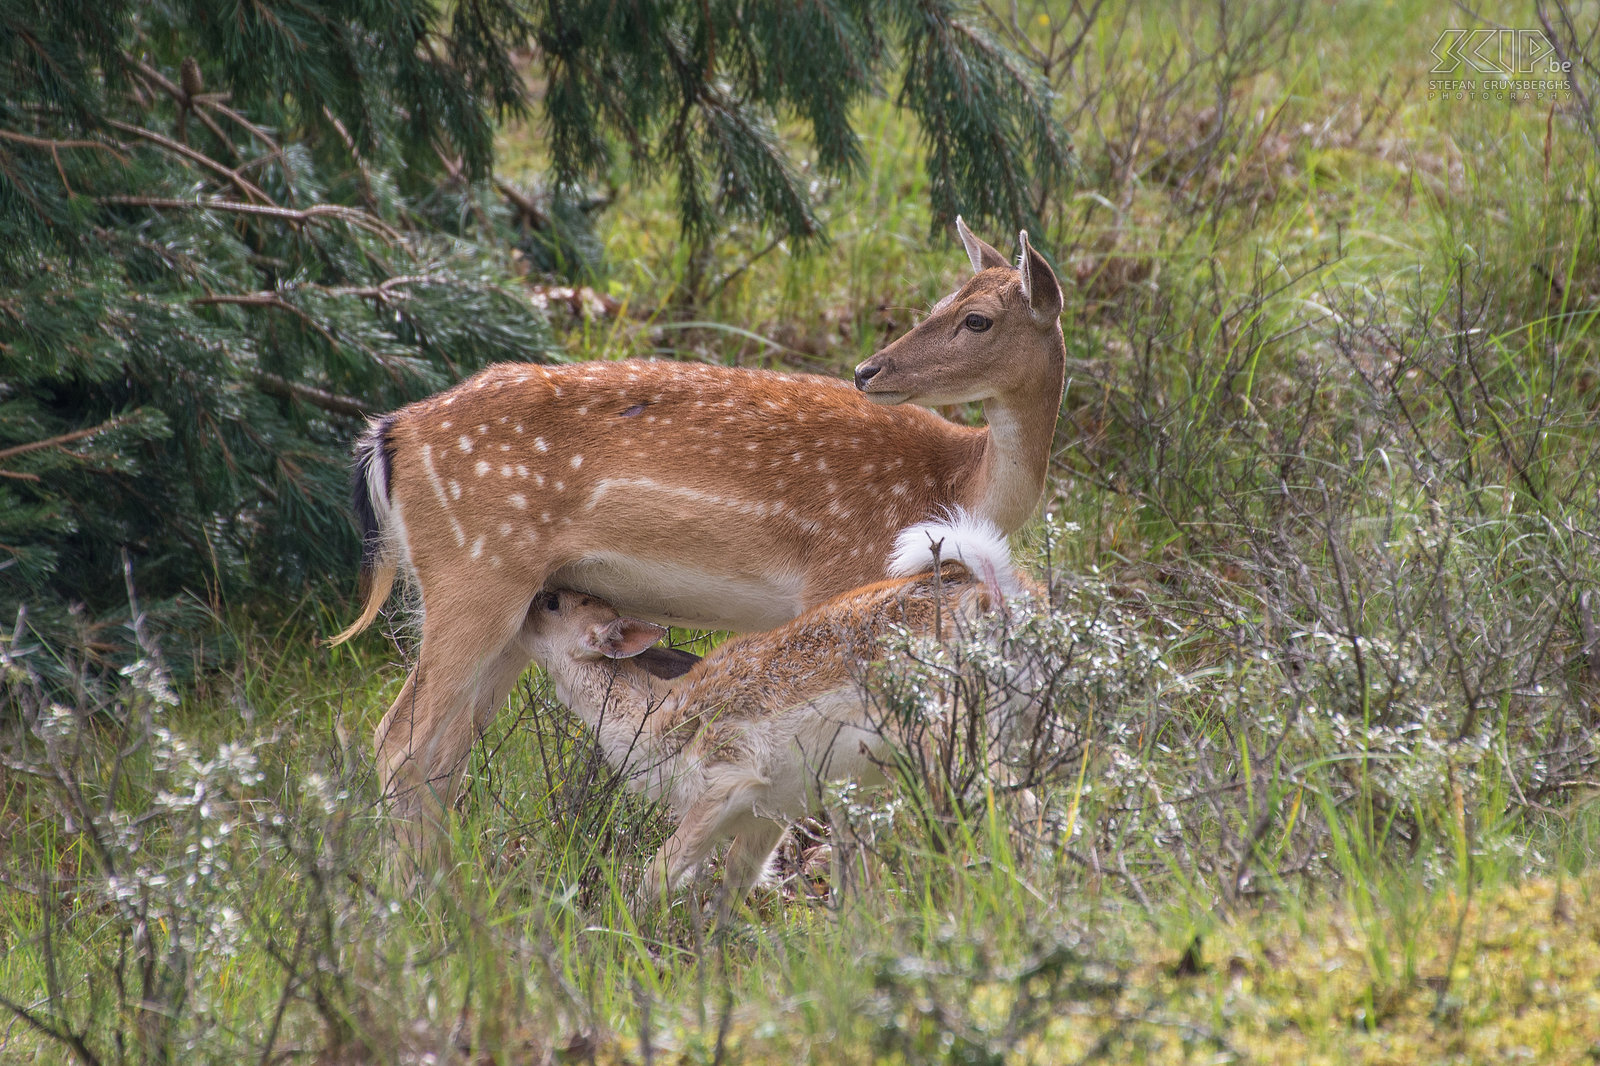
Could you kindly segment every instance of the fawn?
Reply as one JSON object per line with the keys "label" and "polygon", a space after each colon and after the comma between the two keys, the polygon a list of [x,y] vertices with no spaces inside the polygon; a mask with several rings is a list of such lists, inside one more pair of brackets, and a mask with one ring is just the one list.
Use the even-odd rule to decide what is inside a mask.
{"label": "fawn", "polygon": [[594,731],[607,761],[627,774],[630,786],[668,804],[678,827],[647,867],[640,895],[645,902],[676,885],[724,839],[733,838],[725,866],[725,908],[735,905],[759,878],[792,821],[819,808],[828,782],[881,783],[897,749],[922,741],[908,736],[871,700],[867,666],[881,654],[880,640],[896,626],[918,635],[950,636],[1029,587],[1012,567],[1005,539],[991,523],[959,512],[947,518],[913,525],[899,534],[888,571],[898,576],[837,596],[773,631],[730,640],[692,666],[653,647],[666,631],[651,622],[622,616],[607,603],[577,591],[548,591],[536,598],[520,633],[521,644],[550,677],[558,697]]}

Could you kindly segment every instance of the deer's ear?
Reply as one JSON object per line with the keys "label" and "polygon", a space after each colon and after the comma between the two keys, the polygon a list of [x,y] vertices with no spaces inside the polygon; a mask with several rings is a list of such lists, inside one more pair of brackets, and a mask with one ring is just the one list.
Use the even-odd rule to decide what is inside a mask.
{"label": "deer's ear", "polygon": [[645,651],[667,634],[665,627],[633,618],[620,617],[603,625],[593,626],[586,638],[585,643],[590,649],[610,658],[618,659],[636,656]]}
{"label": "deer's ear", "polygon": [[966,251],[974,273],[979,273],[985,269],[995,267],[1010,267],[1010,262],[997,250],[973,234],[959,215],[956,220],[956,229]]}
{"label": "deer's ear", "polygon": [[701,657],[683,650],[663,647],[649,647],[636,658],[637,664],[643,667],[654,677],[664,680],[673,680],[687,673],[700,661]]}
{"label": "deer's ear", "polygon": [[1060,286],[1050,266],[1038,252],[1030,245],[1026,231],[1020,231],[1019,236],[1019,270],[1024,298],[1036,320],[1046,323],[1054,323],[1062,313],[1064,300]]}

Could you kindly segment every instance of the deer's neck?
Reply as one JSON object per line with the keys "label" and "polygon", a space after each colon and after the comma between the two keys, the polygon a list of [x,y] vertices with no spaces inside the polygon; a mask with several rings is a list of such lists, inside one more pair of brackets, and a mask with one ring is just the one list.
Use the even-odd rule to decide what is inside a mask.
{"label": "deer's neck", "polygon": [[1037,387],[1000,394],[983,402],[988,430],[973,497],[966,506],[990,518],[1008,534],[1023,524],[1033,513],[1043,492],[1064,383],[1064,345],[1051,361],[1051,371]]}
{"label": "deer's neck", "polygon": [[564,664],[562,668],[549,671],[559,699],[575,713],[593,732],[609,764],[619,770],[629,771],[653,761],[656,745],[650,720],[655,694],[649,682],[633,676],[633,671],[612,663]]}

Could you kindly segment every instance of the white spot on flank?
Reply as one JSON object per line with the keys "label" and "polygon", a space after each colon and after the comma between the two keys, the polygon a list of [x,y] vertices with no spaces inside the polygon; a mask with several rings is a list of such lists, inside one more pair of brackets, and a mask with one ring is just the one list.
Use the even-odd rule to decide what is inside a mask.
{"label": "white spot on flank", "polygon": [[758,443],[753,441],[746,444],[746,449],[753,451],[758,448]]}
{"label": "white spot on flank", "polygon": [[541,521],[547,524],[550,520],[550,516],[549,512],[543,512],[541,516]]}
{"label": "white spot on flank", "polygon": [[449,397],[444,400],[443,403],[444,406],[448,406],[452,405],[455,401],[455,397]]}
{"label": "white spot on flank", "polygon": [[543,487],[546,479],[543,474],[535,474],[534,476],[537,487]]}
{"label": "white spot on flank", "polygon": [[486,433],[488,428],[487,424],[480,424],[477,428],[477,432],[481,435]]}
{"label": "white spot on flank", "polygon": [[892,494],[899,496],[906,495],[909,486],[904,482],[897,482],[891,489]]}
{"label": "white spot on flank", "polygon": [[470,557],[476,559],[481,556],[484,546],[486,537],[480,535],[474,542],[470,550]]}
{"label": "white spot on flank", "polygon": [[518,476],[524,478],[528,477],[529,473],[528,468],[522,464],[517,464],[516,469]]}
{"label": "white spot on flank", "polygon": [[499,528],[500,536],[504,537],[509,535],[512,528],[511,524],[508,522],[506,523],[502,523]]}
{"label": "white spot on flank", "polygon": [[461,498],[461,487],[459,481],[452,479],[448,482],[449,486],[451,499],[458,500]]}
{"label": "white spot on flank", "polygon": [[511,445],[507,444],[500,445],[500,450],[503,452],[509,451]]}
{"label": "white spot on flank", "polygon": [[422,458],[427,477],[439,503],[450,523],[458,548],[465,544],[464,532],[458,520],[451,514],[444,486],[433,464],[431,445],[424,444],[422,450]]}
{"label": "white spot on flank", "polygon": [[521,435],[524,431],[522,424],[517,424],[514,428],[514,432]]}
{"label": "white spot on flank", "polygon": [[462,452],[471,454],[473,448],[473,444],[469,437],[464,435],[459,438],[459,447]]}
{"label": "white spot on flank", "polygon": [[798,452],[793,452],[790,459],[794,462],[799,462],[803,459],[802,453]]}
{"label": "white spot on flank", "polygon": [[447,429],[451,428],[453,423],[449,420],[444,420],[440,425],[442,429]]}
{"label": "white spot on flank", "polygon": [[563,481],[558,480],[554,482],[554,488],[558,491],[564,491],[565,486]]}
{"label": "white spot on flank", "polygon": [[508,502],[514,507],[518,509],[525,509],[527,505],[527,501],[525,496],[519,493],[513,493],[508,498]]}
{"label": "white spot on flank", "polygon": [[542,437],[535,437],[535,446],[538,451],[543,452],[548,452],[548,445]]}
{"label": "white spot on flank", "polygon": [[583,405],[576,408],[576,413],[580,416],[586,415],[588,410],[588,405]]}
{"label": "white spot on flank", "polygon": [[500,471],[501,477],[510,477],[512,473],[512,468],[509,464],[501,465]]}
{"label": "white spot on flank", "polygon": [[571,466],[575,469],[581,467],[583,460],[583,456],[580,454],[575,454],[571,460]]}
{"label": "white spot on flank", "polygon": [[484,476],[490,468],[490,464],[486,461],[480,460],[475,464],[475,472],[478,477]]}

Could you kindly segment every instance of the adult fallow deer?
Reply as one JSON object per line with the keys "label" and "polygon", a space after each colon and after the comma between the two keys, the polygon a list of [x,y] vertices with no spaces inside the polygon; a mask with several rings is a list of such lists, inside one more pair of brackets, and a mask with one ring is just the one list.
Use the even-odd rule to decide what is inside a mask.
{"label": "adult fallow deer", "polygon": [[[535,597],[546,587],[579,590],[653,622],[741,631],[771,628],[848,589],[880,579],[896,532],[942,509],[960,506],[1010,533],[1031,515],[1042,494],[1064,378],[1061,290],[1049,266],[1021,233],[1017,267],[957,222],[975,275],[917,326],[856,369],[856,389],[828,378],[674,362],[598,362],[559,366],[502,364],[376,421],[356,448],[355,507],[363,532],[364,611],[334,642],[346,640],[374,620],[403,566],[421,603],[421,642],[416,665],[375,734],[383,787],[414,844],[457,791],[465,756],[529,661],[518,635]],[[917,406],[982,402],[988,427],[962,427]]]}

